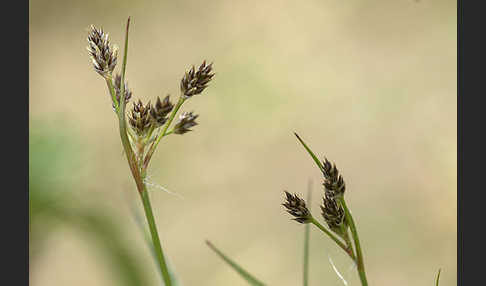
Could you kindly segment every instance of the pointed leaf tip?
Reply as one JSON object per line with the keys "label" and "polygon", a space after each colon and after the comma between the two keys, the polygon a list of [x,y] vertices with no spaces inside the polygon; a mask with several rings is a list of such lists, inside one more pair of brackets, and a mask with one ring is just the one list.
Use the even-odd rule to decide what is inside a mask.
{"label": "pointed leaf tip", "polygon": [[297,133],[294,132],[294,133],[299,141],[301,143],[308,153],[312,158],[318,167],[321,171],[323,170],[323,166],[322,164],[314,153],[300,137]]}
{"label": "pointed leaf tip", "polygon": [[221,258],[232,268],[244,279],[251,285],[254,286],[263,286],[266,284],[264,284],[258,280],[249,273],[242,268],[232,260],[224,254],[207,240],[206,241],[207,245]]}

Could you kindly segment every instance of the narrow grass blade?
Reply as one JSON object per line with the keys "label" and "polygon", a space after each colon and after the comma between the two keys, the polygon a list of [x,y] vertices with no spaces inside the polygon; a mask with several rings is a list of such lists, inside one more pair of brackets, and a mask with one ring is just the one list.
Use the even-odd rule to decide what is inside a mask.
{"label": "narrow grass blade", "polygon": [[242,268],[237,264],[230,259],[225,255],[210,242],[206,240],[206,244],[227,263],[243,278],[251,285],[256,286],[263,286],[266,285],[259,281],[249,273]]}
{"label": "narrow grass blade", "polygon": [[306,144],[300,137],[297,133],[294,132],[295,135],[300,142],[304,147],[309,154],[315,162],[321,171],[323,170],[323,166],[319,159],[318,158]]}
{"label": "narrow grass blade", "polygon": [[441,269],[439,269],[438,272],[436,279],[436,281],[435,285],[438,286],[439,285],[439,281],[441,272]]}
{"label": "narrow grass blade", "polygon": [[[308,286],[309,261],[309,252],[310,230],[310,224],[306,224],[305,226],[304,235],[304,251],[303,272],[303,286]],[[307,201],[307,205],[310,212],[311,198],[312,182],[313,181],[309,180],[308,186]]]}

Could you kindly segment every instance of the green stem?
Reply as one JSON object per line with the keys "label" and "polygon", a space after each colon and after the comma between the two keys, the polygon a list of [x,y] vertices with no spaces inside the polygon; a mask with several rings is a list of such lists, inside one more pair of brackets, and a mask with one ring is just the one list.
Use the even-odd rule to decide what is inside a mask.
{"label": "green stem", "polygon": [[436,281],[435,285],[438,286],[439,286],[439,282],[441,271],[441,269],[439,269],[438,272],[436,279]]}
{"label": "green stem", "polygon": [[326,234],[339,246],[355,261],[356,260],[352,251],[340,240],[333,234],[322,225],[316,220],[312,217],[311,219],[311,223],[313,224]]}
{"label": "green stem", "polygon": [[105,78],[106,84],[107,82],[108,89],[110,93],[112,100],[112,102],[115,107],[115,111],[117,114],[118,116],[119,112],[119,104],[116,98],[116,93],[113,84],[112,80],[112,76],[111,74],[106,77]]}
{"label": "green stem", "polygon": [[126,125],[126,121],[124,115],[118,107],[115,94],[115,90],[111,78],[107,78],[106,81],[110,92],[114,98],[115,108],[117,109],[118,113],[117,113],[119,121],[119,130],[120,136],[130,169],[137,185],[138,192],[142,192],[143,188],[144,188],[140,173],[134,153],[132,149],[130,141],[127,134]]}
{"label": "green stem", "polygon": [[349,236],[349,232],[348,227],[343,224],[342,223],[342,228],[343,238],[345,241],[348,248],[348,251],[352,252],[354,254],[353,246]]}
{"label": "green stem", "polygon": [[151,234],[152,238],[152,242],[159,262],[165,286],[172,286],[171,281],[167,266],[164,257],[153,214],[149,196],[146,186],[144,182],[134,153],[129,139],[127,133],[125,114],[125,75],[127,59],[129,23],[130,25],[130,16],[127,20],[124,56],[122,66],[120,93],[120,103],[119,107],[116,100],[116,96],[112,81],[110,78],[108,85],[111,93],[115,100],[117,113],[119,121],[119,130],[121,139],[129,165],[143,203],[145,213]]}
{"label": "green stem", "polygon": [[367,286],[368,284],[366,276],[365,271],[363,256],[361,247],[358,234],[355,223],[350,211],[349,210],[343,197],[341,196],[337,198],[342,206],[345,212],[345,217],[347,221],[351,231],[353,238],[356,250],[357,260],[356,259],[357,264],[357,268],[361,282],[362,286]]}
{"label": "green stem", "polygon": [[160,267],[165,286],[171,286],[172,284],[162,248],[155,221],[150,200],[148,192],[144,184],[144,191],[140,193],[143,204],[146,217],[148,222],[154,248]]}
{"label": "green stem", "polygon": [[145,171],[147,168],[151,158],[157,147],[162,137],[163,138],[166,134],[167,136],[167,130],[170,125],[175,117],[176,114],[186,99],[182,96],[181,96],[175,106],[167,122],[165,123],[164,128],[157,138],[151,145],[148,151],[144,161],[143,170]]}
{"label": "green stem", "polygon": [[145,138],[145,145],[148,141],[149,143],[152,136],[154,129],[155,131],[155,126],[156,126],[155,124],[151,124],[150,128]]}

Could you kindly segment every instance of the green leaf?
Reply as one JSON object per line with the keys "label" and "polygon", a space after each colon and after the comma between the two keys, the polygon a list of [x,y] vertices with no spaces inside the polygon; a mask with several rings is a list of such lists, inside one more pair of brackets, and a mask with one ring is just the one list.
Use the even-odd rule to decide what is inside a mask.
{"label": "green leaf", "polygon": [[313,152],[305,143],[300,137],[297,133],[294,132],[295,135],[300,142],[304,147],[309,154],[315,162],[321,171],[323,170],[323,166],[319,159],[317,157]]}
{"label": "green leaf", "polygon": [[245,279],[250,285],[259,286],[263,286],[266,285],[259,281],[249,273],[242,268],[237,264],[230,259],[225,255],[210,242],[206,240],[206,244],[227,263],[237,272],[241,275],[241,277]]}
{"label": "green leaf", "polygon": [[[308,282],[309,262],[309,252],[310,230],[310,225],[309,223],[305,225],[304,236],[304,251],[303,272],[303,286],[308,286]],[[307,202],[307,206],[310,212],[311,197],[312,181],[309,181],[308,185]]]}
{"label": "green leaf", "polygon": [[441,272],[441,269],[439,269],[438,272],[436,279],[436,281],[435,285],[438,286],[439,285],[439,281]]}

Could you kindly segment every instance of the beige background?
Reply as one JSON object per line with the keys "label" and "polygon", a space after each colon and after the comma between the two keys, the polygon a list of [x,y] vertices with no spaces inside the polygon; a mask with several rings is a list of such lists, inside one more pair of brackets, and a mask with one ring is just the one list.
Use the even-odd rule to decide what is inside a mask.
{"label": "beige background", "polygon": [[[318,154],[336,162],[347,184],[347,200],[358,223],[370,285],[432,285],[438,267],[442,268],[441,286],[456,285],[456,274],[456,1],[445,0],[367,1],[63,1],[32,0],[30,4],[30,127],[41,121],[55,132],[75,134],[81,156],[76,183],[66,187],[78,204],[114,214],[127,239],[140,256],[140,260],[153,286],[161,284],[143,239],[131,216],[130,207],[140,205],[119,141],[117,125],[103,80],[92,69],[85,47],[89,24],[103,26],[115,44],[122,46],[124,25],[128,14],[132,19],[127,76],[135,98],[150,99],[170,93],[175,96],[185,69],[206,59],[213,62],[216,76],[204,94],[193,99],[182,108],[200,114],[195,131],[183,136],[168,136],[156,152],[150,172],[151,180],[177,194],[173,195],[154,189],[152,199],[165,250],[184,285],[247,285],[205,246],[204,240],[209,239],[253,274],[270,285],[300,285],[303,227],[291,221],[282,206],[284,189],[304,195],[309,178],[314,181],[313,208],[316,217],[321,194],[319,173],[292,134],[296,130]],[[116,281],[87,239],[64,227],[48,240],[46,252],[30,266],[31,285],[116,285]],[[313,228],[311,239],[311,285],[342,285],[331,267],[329,256],[352,285],[360,285],[349,261],[328,239]]]}

